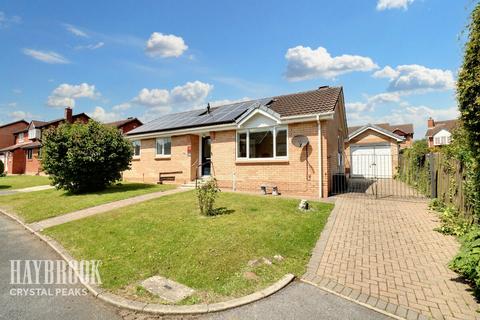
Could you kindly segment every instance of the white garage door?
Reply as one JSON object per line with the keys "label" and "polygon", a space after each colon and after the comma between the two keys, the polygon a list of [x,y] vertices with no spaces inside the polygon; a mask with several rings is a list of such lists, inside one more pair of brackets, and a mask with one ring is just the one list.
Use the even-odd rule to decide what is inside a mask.
{"label": "white garage door", "polygon": [[369,145],[367,146],[351,146],[351,172],[353,177],[363,177],[370,178],[374,177],[383,178],[392,178],[392,164],[391,149],[389,145]]}

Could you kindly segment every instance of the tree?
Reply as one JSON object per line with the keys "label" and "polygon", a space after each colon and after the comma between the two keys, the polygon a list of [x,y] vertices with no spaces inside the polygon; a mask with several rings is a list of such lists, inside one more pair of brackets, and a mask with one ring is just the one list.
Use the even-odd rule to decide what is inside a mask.
{"label": "tree", "polygon": [[0,177],[5,175],[5,168],[4,164],[2,160],[0,160]]}
{"label": "tree", "polygon": [[91,120],[86,124],[78,123],[70,124],[66,123],[47,131],[43,139],[43,153],[42,166],[44,171],[51,176],[53,183],[57,188],[61,188],[74,193],[78,193],[101,190],[121,179],[121,172],[130,168],[133,151],[132,145],[117,129],[106,126],[98,122]]}
{"label": "tree", "polygon": [[457,84],[457,97],[459,108],[469,150],[470,150],[468,158],[463,159],[467,167],[465,187],[466,187],[467,198],[474,208],[474,213],[480,217],[480,114],[480,2],[475,7],[471,15],[471,20],[469,26],[469,38],[465,46],[464,61],[459,73]]}

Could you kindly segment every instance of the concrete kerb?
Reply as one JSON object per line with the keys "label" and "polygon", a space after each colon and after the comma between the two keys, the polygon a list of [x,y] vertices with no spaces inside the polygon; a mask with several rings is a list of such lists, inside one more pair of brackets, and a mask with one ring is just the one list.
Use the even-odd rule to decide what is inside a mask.
{"label": "concrete kerb", "polygon": [[101,300],[121,308],[155,314],[168,315],[174,315],[201,314],[222,311],[242,306],[260,300],[273,294],[279,291],[285,287],[296,278],[293,274],[287,274],[271,286],[246,296],[234,299],[228,301],[210,304],[201,304],[188,306],[184,306],[153,304],[130,300],[114,294],[105,291],[98,286],[87,283],[83,278],[76,267],[73,257],[68,253],[66,249],[53,239],[34,230],[13,214],[0,210],[1,213],[20,224],[27,230],[51,247],[61,258],[67,262],[74,273],[84,287],[95,297]]}

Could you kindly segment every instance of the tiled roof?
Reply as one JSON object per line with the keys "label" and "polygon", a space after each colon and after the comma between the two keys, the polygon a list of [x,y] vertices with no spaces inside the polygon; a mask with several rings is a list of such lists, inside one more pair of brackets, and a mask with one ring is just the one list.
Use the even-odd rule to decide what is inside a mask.
{"label": "tiled roof", "polygon": [[23,120],[20,120],[8,123],[1,125],[0,124],[0,128],[1,128],[17,124],[22,122],[26,124],[28,124],[28,122],[22,119]]}
{"label": "tiled roof", "polygon": [[[384,129],[389,131],[393,133],[397,130],[401,130],[403,132],[407,134],[412,134],[414,133],[413,124],[397,124],[391,125],[388,123],[379,123],[377,124],[373,124],[376,126]],[[365,126],[352,126],[354,127],[349,127],[348,130],[349,134]]]}
{"label": "tiled roof", "polygon": [[439,132],[444,129],[450,132],[454,129],[459,125],[459,120],[455,119],[455,120],[435,121],[435,126],[432,128],[427,129],[425,136],[429,137],[433,136]]}
{"label": "tiled roof", "polygon": [[258,108],[267,108],[281,117],[318,114],[333,112],[338,101],[342,93],[342,87],[320,87],[319,89],[303,92],[235,103],[212,108],[208,114],[205,109],[196,110],[164,115],[157,119],[147,123],[129,132],[128,135],[165,131],[215,125],[234,123],[247,114]]}
{"label": "tiled roof", "polygon": [[142,122],[136,118],[128,118],[126,119],[125,119],[117,121],[106,123],[105,124],[105,125],[119,128],[120,127],[124,125],[133,121],[138,121],[141,125],[142,123]]}

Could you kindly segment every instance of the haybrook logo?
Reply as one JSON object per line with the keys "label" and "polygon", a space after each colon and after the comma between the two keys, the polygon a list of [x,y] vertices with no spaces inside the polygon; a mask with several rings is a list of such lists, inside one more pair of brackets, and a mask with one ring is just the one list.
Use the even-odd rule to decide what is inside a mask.
{"label": "haybrook logo", "polygon": [[[15,287],[10,290],[10,294],[16,296],[39,295],[46,295],[50,296],[59,295],[87,295],[87,290],[83,288],[72,288],[70,287],[76,285],[81,282],[91,285],[98,285],[102,284],[101,278],[99,272],[101,261],[97,260],[90,260],[72,261],[70,264],[63,260],[10,260],[10,284]],[[28,288],[22,288],[22,286],[28,286]],[[71,286],[66,288],[61,286]],[[31,287],[36,285],[40,287]]]}

